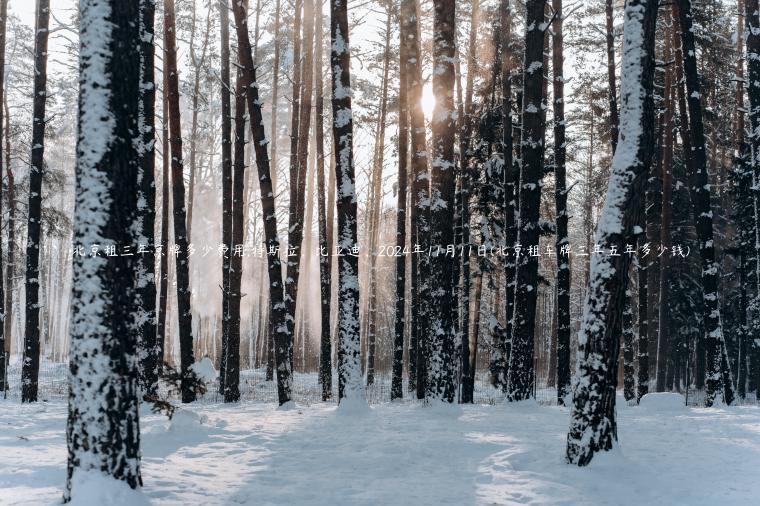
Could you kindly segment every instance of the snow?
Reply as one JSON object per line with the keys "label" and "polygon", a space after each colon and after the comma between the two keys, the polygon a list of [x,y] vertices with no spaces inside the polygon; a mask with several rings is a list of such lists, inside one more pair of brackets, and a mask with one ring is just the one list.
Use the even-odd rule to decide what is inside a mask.
{"label": "snow", "polygon": [[640,401],[640,406],[650,411],[662,412],[673,411],[680,411],[685,409],[685,399],[681,394],[666,392],[660,393],[650,393],[643,396]]}
{"label": "snow", "polygon": [[125,482],[111,478],[97,471],[77,472],[72,481],[72,500],[69,504],[73,506],[89,506],[98,504],[112,506],[141,506],[150,504],[147,498],[139,491],[131,489]]}
{"label": "snow", "polygon": [[213,382],[217,376],[217,372],[214,367],[213,363],[209,357],[203,357],[202,359],[190,366],[190,369],[202,380],[207,383]]}
{"label": "snow", "polygon": [[[316,404],[283,411],[268,403],[192,405],[179,411],[207,419],[190,430],[174,431],[164,416],[141,413],[143,492],[127,491],[123,485],[88,473],[78,473],[74,487],[75,504],[141,505],[146,498],[152,504],[259,504],[368,505],[391,504],[600,504],[633,505],[649,504],[730,505],[756,504],[760,493],[756,472],[760,463],[760,407],[686,408],[663,414],[658,406],[666,396],[654,395],[654,407],[619,407],[619,444],[614,451],[599,453],[587,468],[565,464],[564,455],[569,414],[566,408],[537,406],[533,401],[500,405],[429,407],[408,402],[383,404],[364,410],[364,417],[343,416],[333,404]],[[24,405],[0,399],[0,505],[59,504],[65,481],[65,401]]]}

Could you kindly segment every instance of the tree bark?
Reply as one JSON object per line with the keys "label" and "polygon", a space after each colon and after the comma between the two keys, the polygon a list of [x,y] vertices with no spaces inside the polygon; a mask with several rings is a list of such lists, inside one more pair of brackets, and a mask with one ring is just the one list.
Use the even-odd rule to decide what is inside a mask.
{"label": "tree bark", "polygon": [[37,402],[40,353],[40,302],[39,298],[40,276],[39,268],[42,210],[42,182],[45,169],[44,155],[46,114],[47,54],[49,26],[49,0],[38,0],[36,16],[34,60],[34,86],[32,140],[30,166],[27,232],[26,271],[26,306],[25,329],[22,372],[22,402]]}
{"label": "tree bark", "polygon": [[186,212],[185,203],[184,170],[182,145],[177,60],[175,12],[174,0],[165,0],[164,9],[164,41],[166,48],[166,59],[170,132],[172,193],[174,240],[177,250],[175,254],[177,310],[178,308],[182,402],[187,403],[195,401],[196,394],[192,386],[194,374],[190,368],[194,362],[192,317],[189,266],[189,261]]}
{"label": "tree bark", "polygon": [[566,173],[566,141],[564,108],[563,33],[562,0],[553,0],[553,9],[555,13],[553,24],[553,62],[554,128],[554,157],[556,220],[556,243],[557,273],[556,291],[557,309],[557,390],[558,402],[564,405],[564,399],[570,389],[570,335],[571,331],[570,310],[570,285],[571,279],[569,255],[561,255],[562,250],[569,248]]}
{"label": "tree bark", "polygon": [[733,381],[726,361],[722,359],[725,349],[718,290],[719,266],[715,259],[715,251],[713,241],[713,224],[708,177],[699,79],[690,0],[679,0],[678,7],[681,34],[689,116],[689,129],[691,137],[690,176],[691,192],[702,266],[702,281],[705,330],[707,337],[707,372],[705,402],[708,407],[712,405],[716,396],[722,393],[723,401],[730,406],[734,399]]}
{"label": "tree bark", "polygon": [[288,335],[287,316],[282,279],[282,273],[279,252],[280,247],[277,232],[275,197],[273,191],[267,147],[267,141],[262,120],[262,114],[250,41],[247,29],[246,9],[242,2],[235,2],[233,8],[238,44],[238,52],[242,75],[242,89],[246,90],[246,101],[253,133],[253,142],[259,179],[263,220],[267,251],[267,266],[270,288],[270,300],[272,320],[270,322],[274,335],[278,394],[278,401],[281,406],[291,400],[291,368],[288,353],[288,345],[292,340],[292,334]]}
{"label": "tree bark", "polygon": [[[73,275],[69,407],[67,430],[68,459],[65,501],[76,498],[75,473],[98,472],[136,488],[141,485],[140,460],[137,336],[134,330],[134,315],[140,305],[136,296],[138,276],[136,256],[74,255]],[[140,78],[140,35],[138,3],[110,0],[84,0],[80,5],[80,52],[79,125],[76,172],[77,177],[74,239],[77,244],[115,244],[118,248],[133,244],[139,233],[138,213],[139,171],[137,145]]]}
{"label": "tree bark", "polygon": [[[10,307],[8,303],[5,291],[11,292],[10,283],[4,286],[6,279],[0,279],[0,302],[4,305],[0,308],[0,392],[4,392],[8,389],[6,365],[10,356],[6,352],[6,341],[11,339],[10,333],[6,333],[5,319],[7,318]],[[5,98],[4,93],[5,55],[7,11],[8,0],[0,0],[0,178],[4,161],[3,154],[3,127],[4,123],[3,118]],[[11,192],[11,180],[9,177],[8,184],[9,208],[11,204],[10,196]],[[2,200],[0,196],[0,230],[2,227]],[[0,264],[2,263],[2,245],[0,240]],[[3,266],[0,265],[0,278],[3,276]],[[9,225],[9,251],[11,243],[10,238],[11,234]],[[5,266],[6,270],[11,268],[9,261]],[[6,169],[9,175],[11,174],[9,165]]]}
{"label": "tree bark", "polygon": [[400,31],[399,50],[399,82],[398,101],[399,105],[398,132],[398,183],[396,225],[396,247],[398,252],[395,269],[395,308],[391,400],[403,398],[403,362],[405,319],[406,287],[406,231],[407,209],[406,211],[409,147],[409,123],[408,78],[404,68],[407,57],[407,48],[404,42],[403,32]]}
{"label": "tree bark", "polygon": [[339,402],[365,402],[362,382],[359,331],[358,241],[357,236],[357,212],[353,150],[353,123],[351,102],[350,59],[347,0],[331,0],[331,42],[333,141],[336,165],[338,226],[338,266],[339,274],[338,320]]}
{"label": "tree bark", "polygon": [[[539,212],[544,164],[545,107],[543,92],[544,78],[545,1],[531,0],[525,3],[527,7],[523,88],[522,165],[520,182],[518,243],[526,248],[539,246]],[[515,294],[514,322],[509,366],[508,399],[513,402],[533,397],[534,367],[533,363],[534,347],[534,334],[538,278],[538,257],[524,254],[522,259],[518,259]]]}
{"label": "tree bark", "polygon": [[610,139],[613,156],[616,150],[618,140],[619,120],[619,115],[617,103],[616,68],[615,60],[614,19],[614,0],[605,0],[606,41],[607,61],[608,87],[608,96],[610,120]]}
{"label": "tree bark", "polygon": [[158,361],[159,375],[162,370],[165,354],[167,335],[167,313],[169,309],[168,303],[169,267],[168,263],[170,196],[169,190],[170,184],[170,152],[168,106],[168,84],[166,66],[166,59],[164,56],[164,64],[162,98],[162,111],[163,115],[162,134],[162,177],[161,222],[160,279],[158,317],[157,329]]}
{"label": "tree bark", "polygon": [[324,114],[324,87],[322,71],[323,47],[323,15],[320,7],[315,12],[315,44],[316,48],[314,64],[315,90],[315,142],[316,146],[318,226],[320,249],[319,263],[320,279],[321,311],[320,358],[319,380],[322,387],[322,400],[326,401],[332,398],[331,335],[330,329],[331,299],[332,244],[328,241],[325,194]]}
{"label": "tree bark", "polygon": [[454,254],[447,251],[448,246],[453,244],[455,173],[454,144],[456,130],[454,102],[455,58],[455,3],[451,0],[434,0],[433,55],[433,91],[437,102],[431,119],[432,143],[430,222],[430,246],[432,250],[430,261],[430,274],[435,273],[437,287],[430,292],[430,328],[426,337],[430,343],[429,379],[426,390],[426,400],[436,399],[451,403],[455,400],[456,388],[455,381],[454,354],[456,334],[453,327],[453,314],[456,309],[454,302],[454,283],[453,274]]}
{"label": "tree bark", "polygon": [[139,351],[141,388],[144,396],[151,397],[157,395],[160,362],[157,338],[155,251],[155,123],[155,112],[154,39],[155,0],[140,0],[140,95],[138,125],[140,135],[138,141],[139,171],[138,175],[139,193],[138,218],[141,229],[138,239],[138,247],[144,246],[145,252],[138,251],[138,294],[140,302],[140,312],[138,316],[138,324],[140,328]]}
{"label": "tree bark", "polygon": [[[619,345],[630,255],[598,255],[593,257],[583,319],[578,339],[578,380],[575,385],[570,428],[568,435],[566,455],[568,462],[581,466],[588,465],[596,452],[610,450],[617,438],[615,407]],[[657,3],[651,0],[630,0],[626,5],[622,65],[624,78],[622,83],[621,129],[618,148],[614,157],[607,195],[596,233],[596,243],[607,252],[611,246],[618,247],[631,239],[639,226],[639,198],[654,151],[654,108],[653,99],[654,43],[657,12]]]}

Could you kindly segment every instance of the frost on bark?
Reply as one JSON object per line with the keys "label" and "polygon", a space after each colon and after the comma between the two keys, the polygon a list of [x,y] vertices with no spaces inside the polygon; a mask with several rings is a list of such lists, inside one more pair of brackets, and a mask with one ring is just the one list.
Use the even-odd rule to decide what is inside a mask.
{"label": "frost on bark", "polygon": [[181,374],[181,395],[183,403],[193,402],[196,398],[196,393],[193,388],[194,374],[190,368],[194,361],[192,317],[190,283],[188,241],[186,219],[183,153],[177,58],[175,10],[175,0],[165,0],[164,9],[164,36],[167,76],[171,155],[171,172],[174,236],[174,241],[178,249],[175,259],[177,305],[179,325],[180,360]]}
{"label": "frost on bark", "polygon": [[338,243],[338,351],[339,403],[345,400],[363,402],[364,394],[362,379],[360,351],[357,218],[357,209],[353,152],[353,123],[351,101],[350,59],[347,0],[331,0],[331,58],[332,80],[333,139],[337,185]]}
{"label": "frost on bark", "polygon": [[[545,19],[545,0],[528,0],[526,4],[526,25],[523,88],[521,152],[522,150],[522,167],[519,189],[519,221],[517,243],[526,248],[538,246],[540,233],[539,226],[539,213],[544,165],[545,106],[544,99],[544,45],[547,26]],[[534,350],[534,334],[538,281],[538,257],[523,253],[517,260],[514,313],[507,392],[509,401],[523,400],[533,396],[534,368],[533,362]]]}
{"label": "frost on bark", "polygon": [[35,32],[32,134],[29,181],[26,262],[26,308],[22,374],[22,402],[37,402],[40,353],[40,306],[39,287],[40,272],[39,268],[42,210],[42,182],[45,169],[44,154],[46,117],[47,54],[49,26],[49,0],[39,0],[37,4]]}
{"label": "frost on bark", "polygon": [[564,404],[564,399],[570,389],[570,335],[571,331],[570,308],[570,285],[571,279],[569,255],[560,254],[563,248],[569,247],[568,226],[566,170],[566,139],[564,106],[563,35],[562,0],[553,0],[553,9],[555,13],[552,38],[553,45],[552,56],[554,115],[554,167],[555,179],[556,225],[557,278],[556,287],[557,309],[557,396],[559,404]]}
{"label": "frost on bark", "polygon": [[430,349],[429,380],[427,384],[426,399],[439,399],[449,403],[454,401],[456,390],[454,356],[456,333],[454,328],[453,313],[457,309],[454,303],[454,255],[447,252],[447,246],[453,244],[455,173],[454,144],[456,121],[456,112],[454,108],[455,6],[453,0],[434,0],[433,59],[433,91],[437,102],[431,119],[432,141],[430,208],[430,245],[431,249],[430,269],[436,280],[430,292],[430,326],[429,333]]}
{"label": "frost on bark", "polygon": [[[138,408],[138,336],[134,324],[138,270],[136,256],[100,256],[74,256],[71,330],[69,411],[67,428],[68,466],[65,500],[72,499],[72,484],[77,473],[94,471],[108,475],[135,488],[141,485]],[[78,244],[114,245],[118,248],[133,244],[139,233],[135,226],[138,217],[139,165],[134,136],[138,126],[140,75],[140,33],[138,23],[138,3],[113,0],[81,0],[80,5],[80,37],[79,124],[77,148],[74,241]]]}
{"label": "frost on bark", "polygon": [[635,388],[634,367],[634,341],[635,335],[633,323],[632,291],[630,288],[626,290],[622,323],[623,353],[624,375],[624,397],[626,401],[630,401],[636,398]]}
{"label": "frost on bark", "polygon": [[160,363],[160,352],[157,335],[155,260],[155,248],[154,231],[156,214],[155,209],[155,99],[156,90],[154,72],[154,38],[155,0],[139,0],[140,47],[140,91],[137,146],[139,161],[138,183],[139,187],[137,215],[137,247],[144,246],[144,251],[137,252],[137,294],[140,304],[136,322],[140,333],[139,344],[140,382],[143,395],[150,397],[157,395]]}
{"label": "frost on bark", "polygon": [[233,2],[233,10],[238,43],[238,52],[240,68],[242,75],[241,87],[245,90],[247,107],[249,115],[259,181],[267,256],[267,268],[269,279],[271,314],[272,319],[270,323],[274,336],[278,397],[279,404],[283,405],[291,400],[291,367],[288,352],[288,344],[292,339],[288,333],[287,316],[282,279],[282,271],[279,253],[280,245],[277,233],[276,211],[267,147],[268,142],[265,134],[256,78],[256,70],[253,61],[250,39],[247,29],[247,19],[245,5],[241,2]]}
{"label": "frost on bark", "polygon": [[686,84],[686,97],[689,115],[689,130],[691,142],[690,165],[690,191],[694,207],[693,211],[702,265],[703,306],[707,353],[707,367],[705,401],[706,406],[711,406],[715,401],[716,396],[721,395],[725,404],[731,404],[734,399],[733,381],[725,356],[725,347],[718,289],[719,265],[715,258],[715,251],[713,239],[713,216],[710,199],[711,190],[708,177],[699,78],[693,29],[693,20],[690,0],[678,0],[678,11],[683,53],[684,73]]}
{"label": "frost on bark", "polygon": [[[574,384],[574,396],[566,454],[568,462],[582,466],[588,465],[596,452],[610,450],[617,437],[615,414],[615,398],[617,382],[617,369],[624,302],[628,278],[626,274],[630,263],[630,256],[597,255],[591,260],[588,290],[578,340],[578,374]],[[596,231],[595,242],[606,251],[611,246],[620,247],[632,238],[638,223],[637,199],[654,152],[653,80],[654,62],[654,37],[658,3],[653,0],[630,0],[625,7],[622,66],[620,131],[604,205]]]}

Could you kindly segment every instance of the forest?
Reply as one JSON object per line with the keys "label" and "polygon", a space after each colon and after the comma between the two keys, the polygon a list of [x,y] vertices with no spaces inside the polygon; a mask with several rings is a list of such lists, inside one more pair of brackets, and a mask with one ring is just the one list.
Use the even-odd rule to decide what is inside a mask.
{"label": "forest", "polygon": [[0,0],[0,504],[508,504],[757,504],[760,489],[751,471],[760,458],[760,4],[753,0]]}

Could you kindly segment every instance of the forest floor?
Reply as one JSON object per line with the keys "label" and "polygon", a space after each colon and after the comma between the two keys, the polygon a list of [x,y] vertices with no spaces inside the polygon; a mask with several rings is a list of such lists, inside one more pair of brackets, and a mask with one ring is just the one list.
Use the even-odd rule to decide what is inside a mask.
{"label": "forest floor", "polygon": [[[207,404],[180,410],[170,422],[164,416],[148,414],[141,418],[143,495],[122,494],[121,501],[107,494],[91,500],[110,506],[148,501],[152,504],[213,505],[219,504],[338,505],[428,504],[432,505],[507,504],[723,505],[756,504],[760,495],[760,407],[688,408],[661,401],[634,407],[619,406],[619,446],[615,451],[597,456],[588,469],[567,465],[563,459],[569,416],[567,408],[540,406],[533,403],[432,407],[409,403],[380,404],[364,411],[345,411],[332,404],[314,404],[283,411],[268,403],[245,402],[237,405]],[[66,403],[57,401],[28,405],[0,400],[0,504],[29,505],[60,503],[65,476],[66,452],[65,433]]]}

